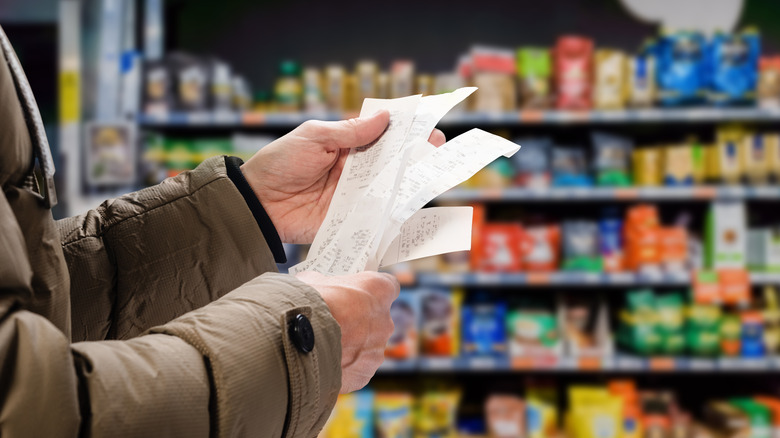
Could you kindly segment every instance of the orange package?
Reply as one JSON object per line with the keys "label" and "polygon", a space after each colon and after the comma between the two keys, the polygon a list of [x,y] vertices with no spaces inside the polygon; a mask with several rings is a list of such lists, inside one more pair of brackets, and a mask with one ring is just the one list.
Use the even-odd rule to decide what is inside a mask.
{"label": "orange package", "polygon": [[478,270],[479,268],[482,257],[481,252],[482,245],[483,229],[486,219],[486,208],[484,204],[472,204],[473,210],[472,233],[472,242],[470,254],[470,265],[473,270]]}
{"label": "orange package", "polygon": [[658,214],[655,206],[645,204],[633,207],[628,210],[624,228],[625,254],[625,260],[626,268],[630,270],[637,270],[643,265],[652,264],[656,264],[660,262],[659,243],[660,240]]}
{"label": "orange package", "polygon": [[[560,227],[553,225],[541,225],[539,226],[531,226],[525,229],[525,236],[529,243],[527,251],[523,251],[523,268],[528,271],[545,272],[553,271],[558,269],[560,257]],[[521,245],[521,250],[526,249],[524,245]]]}
{"label": "orange package", "polygon": [[751,297],[751,285],[749,275],[747,271],[743,269],[722,269],[718,271],[718,279],[720,284],[721,296],[724,303],[730,305],[746,305],[750,303]]}
{"label": "orange package", "polygon": [[659,259],[667,268],[683,269],[685,265],[688,255],[688,239],[687,230],[682,227],[666,227],[658,229],[659,251]]}

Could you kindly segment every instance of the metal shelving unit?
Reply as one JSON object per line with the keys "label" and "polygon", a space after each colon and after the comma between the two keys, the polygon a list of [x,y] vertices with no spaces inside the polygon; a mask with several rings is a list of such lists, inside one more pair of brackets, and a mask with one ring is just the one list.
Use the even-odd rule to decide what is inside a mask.
{"label": "metal shelving unit", "polygon": [[[583,288],[594,287],[674,287],[689,286],[691,282],[691,274],[686,272],[676,274],[666,273],[659,276],[651,276],[630,272],[605,273],[601,272],[573,272],[559,271],[546,273],[525,272],[513,273],[472,272],[454,273],[439,273],[429,272],[413,274],[404,277],[405,283],[431,287],[437,287],[464,286],[468,287],[483,286],[522,287],[535,286],[562,286]],[[780,273],[751,272],[749,277],[752,285],[780,284]]]}
{"label": "metal shelving unit", "polygon": [[[541,125],[592,124],[614,123],[629,124],[654,123],[692,123],[709,122],[714,123],[740,121],[765,122],[780,121],[780,109],[742,108],[703,108],[663,109],[659,108],[612,111],[568,111],[550,110],[544,111],[524,110],[512,112],[493,113],[473,112],[459,112],[447,114],[441,121],[440,126]],[[261,113],[257,112],[237,113],[230,112],[224,113],[174,113],[164,114],[144,114],[139,116],[138,123],[143,127],[157,128],[172,127],[180,128],[213,127],[251,127],[292,128],[307,120],[313,119],[324,120],[338,120],[357,116],[357,113],[324,112],[320,113]]]}
{"label": "metal shelving unit", "polygon": [[526,357],[510,359],[505,357],[430,357],[404,361],[386,361],[379,370],[381,374],[421,372],[425,373],[448,372],[536,372],[555,373],[578,372],[595,372],[668,373],[750,373],[773,372],[780,370],[780,357],[748,358],[698,358],[676,357],[640,357],[622,354],[609,357]]}

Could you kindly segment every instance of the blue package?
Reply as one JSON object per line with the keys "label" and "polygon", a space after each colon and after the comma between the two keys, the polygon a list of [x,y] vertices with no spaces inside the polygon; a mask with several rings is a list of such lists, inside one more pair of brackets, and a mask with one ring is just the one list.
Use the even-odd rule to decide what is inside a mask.
{"label": "blue package", "polygon": [[764,340],[764,334],[763,321],[758,313],[758,318],[746,318],[743,314],[742,321],[742,329],[740,347],[741,357],[752,358],[762,357],[765,355]]}
{"label": "blue package", "polygon": [[746,31],[746,32],[734,35],[717,34],[712,38],[707,51],[707,64],[709,76],[709,87],[708,98],[711,103],[718,105],[741,105],[752,104],[755,100],[759,66],[760,48],[760,35],[754,31]]}
{"label": "blue package", "polygon": [[688,32],[680,32],[662,36],[657,43],[654,51],[656,55],[658,66],[656,79],[658,87],[658,99],[660,104],[667,106],[676,106],[701,103],[705,95],[707,86],[706,49],[704,37],[700,33]]}
{"label": "blue package", "polygon": [[506,334],[504,327],[507,308],[505,303],[499,302],[481,303],[465,305],[462,311],[462,347],[464,356],[501,356],[506,354],[507,344]]}
{"label": "blue package", "polygon": [[590,187],[592,183],[591,179],[588,175],[585,154],[582,149],[567,147],[554,147],[552,150],[552,180],[553,186],[564,187]]}
{"label": "blue package", "polygon": [[622,253],[623,245],[623,236],[622,232],[623,224],[621,219],[610,217],[600,219],[599,226],[599,244],[601,256],[605,258],[620,257]]}

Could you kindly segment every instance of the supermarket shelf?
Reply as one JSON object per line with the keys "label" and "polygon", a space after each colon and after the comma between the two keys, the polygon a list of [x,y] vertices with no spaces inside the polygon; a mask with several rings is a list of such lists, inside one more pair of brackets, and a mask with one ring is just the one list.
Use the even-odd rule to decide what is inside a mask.
{"label": "supermarket shelf", "polygon": [[[673,274],[667,274],[657,277],[652,277],[630,272],[606,273],[579,272],[523,273],[502,273],[469,272],[465,273],[419,273],[414,276],[399,275],[399,278],[404,278],[404,284],[410,284],[415,283],[421,286],[567,286],[576,287],[611,286],[635,286],[642,287],[687,286],[691,284],[691,275],[687,273]],[[750,273],[751,283],[755,285],[780,284],[780,273]]]}
{"label": "supermarket shelf", "polygon": [[[550,110],[544,111],[526,110],[494,113],[476,112],[464,112],[450,113],[443,118],[440,125],[445,126],[474,125],[551,124],[646,123],[682,123],[744,121],[780,121],[780,109],[742,108],[700,108],[666,109],[654,108],[647,109],[608,111],[566,111]],[[185,113],[176,112],[165,114],[144,114],[139,116],[139,124],[143,126],[161,128],[262,126],[267,127],[294,127],[308,119],[337,120],[356,116],[356,113],[323,112],[319,113],[239,113],[229,112],[216,114],[209,112]]]}
{"label": "supermarket shelf", "polygon": [[620,188],[598,187],[555,187],[544,189],[534,189],[518,187],[513,187],[501,189],[469,189],[457,188],[444,193],[436,198],[437,201],[457,201],[461,202],[486,201],[514,202],[519,201],[567,202],[578,201],[633,201],[637,200],[654,201],[660,201],[723,200],[741,200],[745,199],[768,200],[775,200],[780,199],[780,186],[696,186],[694,187],[648,187]]}
{"label": "supermarket shelf", "polygon": [[729,372],[774,372],[780,370],[780,357],[752,358],[718,358],[712,359],[700,358],[660,357],[648,358],[625,355],[617,355],[607,358],[584,357],[580,358],[568,357],[539,359],[531,357],[510,359],[506,357],[489,357],[421,358],[414,360],[400,361],[386,360],[379,369],[380,374],[421,372],[426,373],[440,373],[453,372],[462,373],[539,371],[538,372],[600,372],[606,371],[640,373],[706,373]]}

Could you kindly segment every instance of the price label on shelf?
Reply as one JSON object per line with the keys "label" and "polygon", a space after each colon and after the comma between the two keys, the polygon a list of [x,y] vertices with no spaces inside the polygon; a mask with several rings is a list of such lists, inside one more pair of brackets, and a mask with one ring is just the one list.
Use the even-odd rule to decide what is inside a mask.
{"label": "price label on shelf", "polygon": [[618,357],[616,360],[615,367],[620,370],[635,371],[643,370],[645,366],[645,361],[639,358],[633,357]]}
{"label": "price label on shelf", "polygon": [[597,371],[602,369],[602,362],[600,357],[579,357],[578,362],[577,369],[584,371]]}
{"label": "price label on shelf", "polygon": [[536,285],[549,284],[551,281],[551,277],[549,273],[540,273],[528,272],[526,279],[527,284],[532,285]]}
{"label": "price label on shelf", "polygon": [[495,200],[502,199],[504,194],[503,190],[498,188],[493,188],[491,189],[483,189],[479,191],[479,195],[480,199],[485,200]]}
{"label": "price label on shelf", "polygon": [[688,369],[691,371],[711,371],[717,369],[717,364],[714,359],[693,358],[688,360]]}
{"label": "price label on shelf", "polygon": [[497,369],[497,363],[495,358],[489,357],[478,357],[474,358],[470,358],[468,362],[468,367],[473,370],[493,370]]}
{"label": "price label on shelf", "polygon": [[511,368],[515,370],[531,370],[535,368],[535,361],[533,357],[514,357],[511,361]]}
{"label": "price label on shelf", "polygon": [[639,190],[635,188],[629,189],[623,188],[615,189],[613,193],[615,198],[622,200],[628,200],[637,199],[639,196]]}
{"label": "price label on shelf", "polygon": [[453,358],[447,357],[443,357],[441,358],[428,358],[424,359],[423,365],[427,368],[431,370],[450,370],[454,369],[455,362]]}
{"label": "price label on shelf", "polygon": [[629,272],[615,272],[613,273],[607,273],[606,278],[609,283],[616,284],[626,284],[626,285],[635,283],[635,277],[633,273]]}
{"label": "price label on shelf", "polygon": [[692,197],[699,199],[712,199],[716,197],[717,193],[716,189],[713,187],[694,187],[693,190]]}
{"label": "price label on shelf", "polygon": [[187,123],[191,125],[200,125],[209,123],[212,119],[210,112],[192,112],[187,114]]}
{"label": "price label on shelf", "polygon": [[501,274],[497,273],[487,272],[479,272],[475,274],[475,279],[476,283],[480,285],[491,284],[501,284]]}
{"label": "price label on shelf", "polygon": [[672,358],[662,357],[658,357],[649,359],[648,366],[651,371],[672,371],[676,369],[676,361]]}
{"label": "price label on shelf", "polygon": [[241,121],[242,119],[242,124],[247,125],[260,125],[264,124],[265,120],[265,114],[258,112],[247,112],[242,114]]}
{"label": "price label on shelf", "polygon": [[519,112],[519,121],[522,123],[537,123],[542,121],[544,117],[544,113],[542,111],[534,110],[523,110]]}

